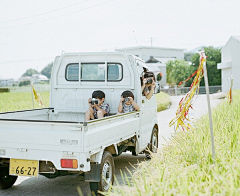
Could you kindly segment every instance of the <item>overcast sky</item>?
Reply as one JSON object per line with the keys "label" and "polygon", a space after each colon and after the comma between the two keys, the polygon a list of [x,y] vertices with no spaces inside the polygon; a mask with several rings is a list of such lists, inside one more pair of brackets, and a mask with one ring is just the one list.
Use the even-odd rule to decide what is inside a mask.
{"label": "overcast sky", "polygon": [[54,60],[55,56],[60,55],[62,51],[69,52],[99,51],[112,50],[123,47],[138,46],[151,46],[151,37],[152,39],[152,45],[158,47],[183,48],[188,50],[203,45],[216,47],[225,45],[231,35],[240,35],[240,0],[0,0],[0,77],[18,79],[27,69],[31,68],[41,71],[46,65]]}

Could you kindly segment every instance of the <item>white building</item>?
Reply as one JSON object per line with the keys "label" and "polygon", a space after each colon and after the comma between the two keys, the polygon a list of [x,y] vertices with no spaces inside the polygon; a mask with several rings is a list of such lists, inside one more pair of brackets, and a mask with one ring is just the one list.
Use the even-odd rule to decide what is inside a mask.
{"label": "white building", "polygon": [[233,89],[240,89],[240,79],[239,75],[240,71],[240,36],[231,36],[230,38],[224,47],[222,48],[221,53],[221,61],[223,61],[216,66],[218,67],[216,68],[221,69],[222,85],[222,90],[223,92],[227,92],[229,90],[230,86],[230,79],[232,75],[233,81]]}
{"label": "white building", "polygon": [[49,80],[45,75],[39,74],[34,74],[31,76],[27,76],[21,77],[18,79],[18,83],[20,83],[22,81],[30,81],[34,83],[45,82],[49,82]]}
{"label": "white building", "polygon": [[155,73],[155,75],[159,73],[160,71],[162,74],[162,78],[160,82],[161,87],[162,86],[166,86],[166,64],[164,63],[162,63],[161,59],[155,58],[151,56],[149,60],[146,61],[148,68]]}
{"label": "white building", "polygon": [[[159,70],[162,74],[163,76],[161,82],[161,86],[165,86],[166,84],[166,64],[169,60],[182,59],[183,61],[184,57],[184,49],[168,48],[156,47],[140,46],[136,46],[138,47],[134,47],[115,49],[118,51],[125,52],[129,54],[132,54],[141,58],[146,62],[149,63],[149,68],[152,72],[153,71]],[[153,66],[156,66],[155,70],[154,68],[153,70]]]}
{"label": "white building", "polygon": [[34,83],[45,82],[49,82],[49,80],[45,75],[39,74],[33,74],[31,78],[31,81]]}
{"label": "white building", "polygon": [[9,86],[13,86],[14,82],[14,79],[10,78],[11,79],[6,79],[0,78],[0,87]]}

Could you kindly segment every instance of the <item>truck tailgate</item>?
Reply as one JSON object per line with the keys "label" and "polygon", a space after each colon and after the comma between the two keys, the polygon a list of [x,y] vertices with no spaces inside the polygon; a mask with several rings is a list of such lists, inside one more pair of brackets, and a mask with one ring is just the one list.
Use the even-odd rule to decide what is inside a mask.
{"label": "truck tailgate", "polygon": [[59,157],[62,157],[62,153],[70,154],[70,152],[75,154],[83,151],[82,130],[82,125],[78,123],[41,122],[21,121],[10,121],[0,120],[0,149],[4,149],[7,153],[1,157],[12,158],[24,159],[41,160],[53,160],[56,156],[59,162]]}

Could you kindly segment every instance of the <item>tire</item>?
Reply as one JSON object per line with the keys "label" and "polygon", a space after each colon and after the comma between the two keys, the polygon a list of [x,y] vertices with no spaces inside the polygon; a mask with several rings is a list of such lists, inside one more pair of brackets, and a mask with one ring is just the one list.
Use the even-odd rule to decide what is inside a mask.
{"label": "tire", "polygon": [[92,193],[93,191],[95,195],[102,195],[98,193],[98,191],[107,192],[109,189],[112,184],[113,186],[114,180],[115,168],[113,159],[111,153],[110,153],[107,151],[106,150],[103,154],[101,163],[100,172],[101,176],[100,178],[100,182],[90,182],[90,188]]}
{"label": "tire", "polygon": [[18,177],[19,176],[13,176],[9,175],[9,167],[0,167],[0,190],[4,189],[8,189],[9,188],[14,184]]}
{"label": "tire", "polygon": [[[152,131],[151,139],[150,142],[150,146],[149,144],[148,148],[152,153],[157,153],[158,145],[158,130],[155,126]],[[151,157],[148,151],[146,151],[145,154],[146,154],[146,158],[151,159]]]}
{"label": "tire", "polygon": [[158,145],[158,129],[155,127],[154,126],[152,133],[150,144],[150,151],[153,153],[157,153]]}

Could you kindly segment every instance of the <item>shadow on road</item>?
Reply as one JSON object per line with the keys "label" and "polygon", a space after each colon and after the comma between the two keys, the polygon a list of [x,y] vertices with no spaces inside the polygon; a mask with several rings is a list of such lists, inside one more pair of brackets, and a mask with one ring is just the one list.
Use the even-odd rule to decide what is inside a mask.
{"label": "shadow on road", "polygon": [[[0,190],[0,196],[17,196],[21,195],[28,196],[43,196],[48,195],[54,196],[69,195],[74,196],[78,196],[77,187],[80,187],[84,195],[90,195],[90,188],[88,183],[84,181],[84,176],[78,176],[68,176],[60,177],[53,179],[49,179],[40,175],[38,178],[31,177],[33,178],[28,178],[19,183],[20,184],[15,185],[9,189],[5,190]],[[128,153],[124,153],[118,157],[114,157],[115,167],[115,172],[117,180],[120,184],[125,184],[122,179],[120,172],[121,169],[124,174],[125,172],[129,178],[131,176],[128,172],[126,168],[128,168],[132,173],[135,169],[131,165],[137,168],[138,163],[146,160],[145,155],[132,156],[132,155]]]}

